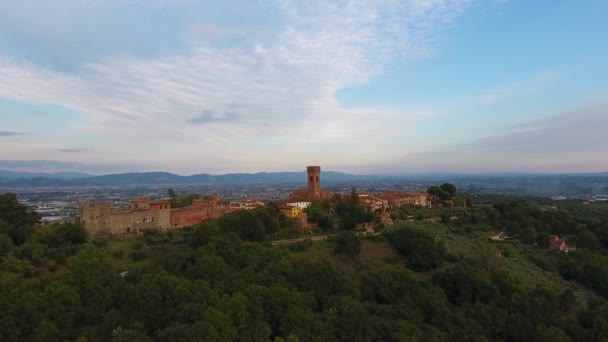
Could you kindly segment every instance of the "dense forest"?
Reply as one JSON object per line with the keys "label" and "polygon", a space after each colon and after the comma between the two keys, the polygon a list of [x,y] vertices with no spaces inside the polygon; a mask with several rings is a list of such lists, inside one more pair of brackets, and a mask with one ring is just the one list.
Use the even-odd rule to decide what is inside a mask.
{"label": "dense forest", "polygon": [[[391,213],[395,223],[366,238],[353,232],[356,223],[372,219],[355,201],[331,204],[317,203],[308,214],[329,234],[326,240],[305,239],[289,244],[272,244],[286,224],[272,205],[254,210],[237,212],[185,229],[167,232],[149,231],[137,239],[126,241],[90,239],[80,225],[72,223],[41,225],[37,214],[19,204],[14,194],[2,194],[0,204],[0,340],[7,341],[107,341],[546,341],[608,341],[608,204],[525,199],[489,200],[477,199],[470,208],[433,208],[403,207]],[[552,235],[558,235],[575,249],[565,254],[552,247]]]}

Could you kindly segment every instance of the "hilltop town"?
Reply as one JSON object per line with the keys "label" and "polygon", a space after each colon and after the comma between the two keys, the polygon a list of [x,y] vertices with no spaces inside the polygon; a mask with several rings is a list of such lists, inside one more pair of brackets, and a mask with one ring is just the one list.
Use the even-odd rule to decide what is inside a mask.
{"label": "hilltop town", "polygon": [[[128,209],[118,210],[113,210],[110,203],[102,202],[81,204],[78,219],[91,237],[103,234],[121,239],[132,238],[150,229],[168,230],[191,226],[206,220],[215,219],[229,213],[241,210],[249,210],[262,207],[268,204],[260,200],[247,200],[235,202],[226,201],[216,195],[212,195],[192,200],[192,204],[179,208],[172,208],[169,199],[150,200],[147,196],[134,199]],[[307,210],[314,201],[331,201],[350,195],[343,193],[333,193],[321,188],[321,166],[307,166],[307,188],[297,189],[285,198],[273,202],[284,217],[291,219],[297,228],[303,231],[308,231],[316,228],[314,223],[309,222]],[[437,196],[428,192],[410,192],[384,191],[380,193],[365,193],[357,194],[359,203],[365,207],[368,212],[373,214],[375,220],[366,224],[361,224],[358,228],[369,231],[373,230],[375,225],[385,225],[391,222],[389,211],[407,205],[426,207],[437,205]],[[452,201],[450,205],[457,205],[466,206],[466,202],[462,201],[457,203]]]}

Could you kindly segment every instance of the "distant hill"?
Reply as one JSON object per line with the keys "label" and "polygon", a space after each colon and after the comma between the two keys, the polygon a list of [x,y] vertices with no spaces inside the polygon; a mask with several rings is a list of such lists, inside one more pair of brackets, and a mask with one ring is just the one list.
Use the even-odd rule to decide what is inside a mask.
{"label": "distant hill", "polygon": [[[326,171],[322,173],[322,182],[326,184],[361,181],[403,183],[432,184],[444,182],[453,182],[465,190],[472,192],[482,191],[501,192],[513,192],[546,196],[570,194],[603,194],[607,192],[608,173],[539,174],[523,173],[479,173],[475,174],[453,173],[423,173],[403,175],[357,175],[330,171]],[[218,175],[200,174],[184,176],[166,172],[141,172],[82,177],[69,179],[65,179],[46,177],[34,177],[38,173],[33,173],[26,177],[15,178],[15,174],[4,171],[0,176],[0,187],[50,187],[94,185],[98,186],[165,185],[198,184],[221,185],[285,184],[292,183],[306,184],[306,172],[281,172],[237,173]],[[64,176],[77,175],[77,173],[63,173]],[[56,177],[62,174],[52,174]]]}
{"label": "distant hill", "polygon": [[[199,174],[187,176],[182,176],[165,172],[136,172],[130,173],[83,177],[71,179],[62,179],[47,177],[13,178],[0,175],[0,185],[19,187],[86,185],[115,186],[120,185],[150,185],[173,184],[230,184],[234,185],[243,184],[261,184],[306,182],[306,172],[283,172],[239,173],[220,175]],[[357,180],[368,180],[378,178],[374,176],[357,175],[328,171],[322,173],[322,181],[327,182],[339,182]]]}
{"label": "distant hill", "polygon": [[4,178],[0,178],[0,186],[17,187],[51,187],[68,186],[79,185],[73,180],[60,179],[41,177],[35,177],[33,178],[22,178],[14,179]]}
{"label": "distant hill", "polygon": [[[76,179],[73,181],[85,184],[106,185],[152,184],[248,184],[271,183],[282,183],[305,182],[306,178],[306,172],[272,172],[268,173],[264,172],[251,174],[252,173],[239,173],[220,175],[199,174],[187,176],[182,176],[165,172],[147,172],[145,173],[130,173],[89,177]],[[329,171],[321,173],[323,181],[331,182],[373,178],[373,176],[354,175],[350,174]]]}

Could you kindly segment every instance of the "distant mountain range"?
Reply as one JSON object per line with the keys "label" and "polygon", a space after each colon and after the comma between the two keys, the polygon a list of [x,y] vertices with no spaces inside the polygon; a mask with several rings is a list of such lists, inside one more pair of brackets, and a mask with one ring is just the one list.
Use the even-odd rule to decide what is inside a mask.
{"label": "distant mountain range", "polygon": [[[94,176],[83,173],[70,172],[48,173],[31,173],[0,170],[0,186],[9,187],[40,187],[97,185],[104,186],[139,185],[204,184],[227,185],[302,183],[306,182],[306,172],[282,172],[238,173],[219,175],[199,174],[187,176],[183,176],[165,172],[140,172]],[[550,184],[582,180],[586,182],[593,182],[608,183],[608,172],[600,173],[546,174],[518,173],[453,173],[441,172],[400,175],[359,175],[329,171],[323,171],[322,176],[322,182],[333,183],[353,181],[388,180],[402,180],[412,182],[441,182],[448,181],[465,182],[470,181],[499,183],[516,181],[521,184],[542,182]]]}
{"label": "distant mountain range", "polygon": [[[174,184],[261,184],[306,182],[306,172],[283,172],[239,173],[220,175],[199,174],[187,176],[182,176],[165,172],[152,172],[115,174],[98,176],[93,176],[85,174],[69,173],[46,174],[42,173],[29,173],[5,171],[0,170],[0,186],[16,187],[61,186],[96,185],[105,186],[128,185],[151,185]],[[378,176],[356,175],[330,171],[322,172],[322,179],[326,182],[338,182],[358,180],[371,180]]]}

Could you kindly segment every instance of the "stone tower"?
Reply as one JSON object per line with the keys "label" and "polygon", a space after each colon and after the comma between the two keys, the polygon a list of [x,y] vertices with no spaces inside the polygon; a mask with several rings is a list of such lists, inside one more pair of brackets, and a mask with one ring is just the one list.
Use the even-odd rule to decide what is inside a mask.
{"label": "stone tower", "polygon": [[308,180],[308,200],[313,199],[320,198],[321,187],[320,186],[320,166],[307,166]]}
{"label": "stone tower", "polygon": [[110,233],[111,229],[111,209],[109,203],[92,203],[90,204],[84,204],[80,206],[80,222],[88,233],[89,239],[94,238],[97,233],[100,232]]}

